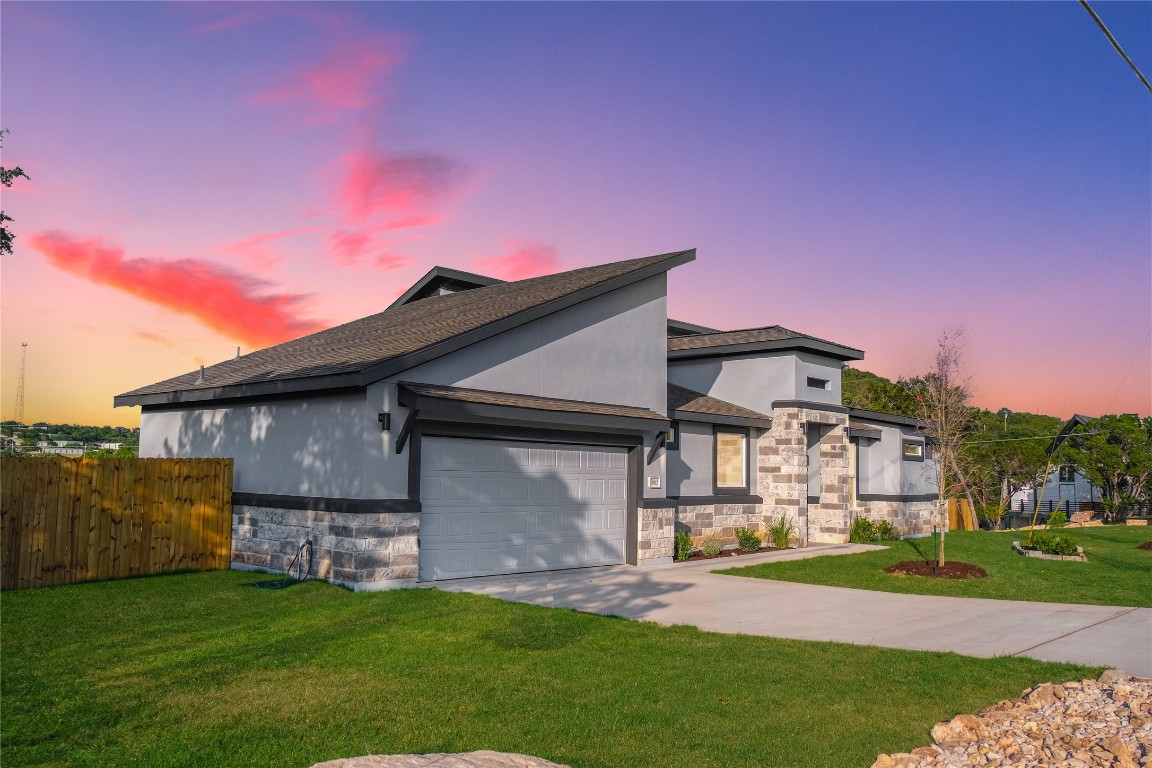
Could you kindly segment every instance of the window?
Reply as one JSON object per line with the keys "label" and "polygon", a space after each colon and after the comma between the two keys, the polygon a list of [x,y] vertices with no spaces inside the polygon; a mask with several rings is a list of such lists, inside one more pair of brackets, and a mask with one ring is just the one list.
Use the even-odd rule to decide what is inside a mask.
{"label": "window", "polygon": [[829,384],[829,380],[810,376],[807,376],[807,385],[809,388],[822,389],[828,389]]}
{"label": "window", "polygon": [[848,444],[848,470],[849,492],[849,509],[857,509],[858,493],[858,440],[852,439]]}
{"label": "window", "polygon": [[909,440],[902,440],[902,458],[907,461],[924,461],[924,443],[919,441]]}
{"label": "window", "polygon": [[666,434],[665,449],[670,451],[679,449],[679,432],[680,426],[678,422],[672,421]]}
{"label": "window", "polygon": [[749,432],[745,429],[722,427],[716,427],[714,437],[714,488],[716,494],[726,494],[747,493],[749,488],[748,475],[748,452]]}
{"label": "window", "polygon": [[1059,469],[1059,482],[1064,483],[1070,483],[1075,482],[1075,467],[1071,465],[1062,465]]}

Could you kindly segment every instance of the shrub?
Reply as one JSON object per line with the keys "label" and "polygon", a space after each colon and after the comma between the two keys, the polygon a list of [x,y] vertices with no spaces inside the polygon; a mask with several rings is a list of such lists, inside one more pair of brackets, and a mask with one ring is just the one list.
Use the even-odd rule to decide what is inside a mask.
{"label": "shrub", "polygon": [[786,512],[777,519],[772,520],[767,527],[767,534],[774,547],[778,549],[783,549],[787,548],[792,537],[796,532],[796,527]]}
{"label": "shrub", "polygon": [[888,520],[885,520],[874,523],[873,527],[876,535],[881,541],[896,541],[900,540],[900,535],[893,525]]}
{"label": "shrub", "polygon": [[1067,517],[1065,512],[1061,510],[1057,510],[1050,515],[1046,526],[1051,529],[1057,529],[1065,527],[1067,523]]}
{"label": "shrub", "polygon": [[690,534],[686,531],[678,531],[675,536],[675,560],[682,561],[687,560],[692,554],[694,547]]}
{"label": "shrub", "polygon": [[1041,551],[1051,554],[1069,556],[1073,556],[1077,554],[1077,545],[1075,540],[1069,536],[1065,535],[1059,535],[1052,538],[1049,549]]}
{"label": "shrub", "polygon": [[715,534],[711,534],[703,538],[701,549],[702,554],[709,557],[713,557],[721,553],[723,549],[723,542],[720,536]]}
{"label": "shrub", "polygon": [[861,517],[857,517],[853,522],[850,532],[850,541],[854,543],[868,543],[876,540],[877,533],[875,527],[871,521],[866,518]]}
{"label": "shrub", "polygon": [[1028,548],[1034,549],[1048,554],[1052,545],[1053,537],[1047,534],[1033,531],[1029,538]]}
{"label": "shrub", "polygon": [[762,541],[760,536],[751,530],[744,528],[736,528],[734,532],[739,547],[742,551],[749,552],[754,552],[760,549]]}

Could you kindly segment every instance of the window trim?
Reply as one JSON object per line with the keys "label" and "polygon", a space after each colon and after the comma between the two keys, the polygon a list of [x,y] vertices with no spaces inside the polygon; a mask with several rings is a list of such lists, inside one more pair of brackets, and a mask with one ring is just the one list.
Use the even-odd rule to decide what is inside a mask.
{"label": "window trim", "polygon": [[[903,461],[914,461],[921,462],[925,461],[926,446],[924,441],[905,438],[901,440],[901,457]],[[914,446],[918,448],[918,454],[908,454],[906,449],[910,446]]]}
{"label": "window trim", "polygon": [[[713,456],[712,477],[713,495],[734,495],[747,496],[750,492],[751,462],[751,430],[747,428],[713,425]],[[718,442],[717,437],[721,434],[735,434],[744,437],[744,484],[740,486],[718,486]]]}

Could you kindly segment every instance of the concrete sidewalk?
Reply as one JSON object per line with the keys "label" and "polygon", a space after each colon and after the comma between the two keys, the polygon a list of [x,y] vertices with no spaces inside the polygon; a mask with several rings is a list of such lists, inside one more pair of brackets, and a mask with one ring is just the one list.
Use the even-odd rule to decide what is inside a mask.
{"label": "concrete sidewalk", "polygon": [[949,651],[979,657],[1013,655],[1118,668],[1140,677],[1152,677],[1152,609],[911,595],[811,585],[713,574],[709,571],[773,560],[850,553],[872,549],[865,545],[826,545],[780,553],[652,567],[620,566],[457,580],[435,584],[441,590],[484,594],[507,600],[671,624],[691,624],[708,631],[859,644],[915,650]]}

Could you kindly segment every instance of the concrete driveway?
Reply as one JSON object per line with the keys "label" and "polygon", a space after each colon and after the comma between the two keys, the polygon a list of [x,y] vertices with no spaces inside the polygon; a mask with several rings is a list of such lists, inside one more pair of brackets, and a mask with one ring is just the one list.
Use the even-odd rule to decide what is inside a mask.
{"label": "concrete driveway", "polygon": [[619,566],[437,582],[438,589],[489,595],[506,600],[651,621],[667,625],[687,623],[708,631],[859,644],[915,650],[949,651],[979,657],[1014,655],[1118,668],[1137,676],[1152,677],[1152,609],[909,595],[718,575],[709,571],[773,560],[853,553],[872,549],[865,545],[825,545],[787,552],[655,567]]}

